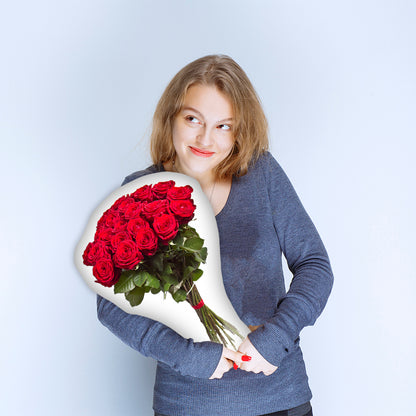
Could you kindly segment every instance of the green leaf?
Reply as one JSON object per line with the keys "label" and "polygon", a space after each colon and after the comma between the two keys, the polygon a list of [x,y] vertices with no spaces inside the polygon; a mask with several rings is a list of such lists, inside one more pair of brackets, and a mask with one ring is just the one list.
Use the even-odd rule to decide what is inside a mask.
{"label": "green leaf", "polygon": [[150,261],[153,267],[156,268],[157,271],[163,271],[163,253],[157,253],[159,254],[155,254],[152,258],[151,256],[151,261]]}
{"label": "green leaf", "polygon": [[185,265],[188,266],[192,267],[193,269],[194,270],[198,268],[200,264],[200,261],[197,261],[195,258],[195,253],[198,253],[194,251],[190,253],[187,253],[184,260],[185,261]]}
{"label": "green leaf", "polygon": [[184,237],[188,239],[196,237],[200,237],[199,236],[195,229],[191,227],[188,227],[184,232]]}
{"label": "green leaf", "polygon": [[134,277],[137,273],[137,270],[123,270],[121,274],[121,276],[131,277],[134,278]]}
{"label": "green leaf", "polygon": [[152,294],[156,294],[160,292],[161,289],[159,288],[160,289],[152,288],[151,291]]}
{"label": "green leaf", "polygon": [[203,246],[204,240],[198,237],[194,237],[186,240],[184,244],[184,247],[192,250],[199,251]]}
{"label": "green leaf", "polygon": [[202,247],[202,249],[194,254],[196,260],[200,262],[204,263],[206,262],[207,254],[207,249],[206,247]]}
{"label": "green leaf", "polygon": [[146,271],[141,271],[134,277],[133,281],[136,287],[142,287],[145,282],[150,274]]}
{"label": "green leaf", "polygon": [[168,283],[164,283],[162,291],[163,290],[164,292],[168,291],[171,285],[171,283],[167,282]]}
{"label": "green leaf", "polygon": [[133,277],[135,275],[130,272],[126,272],[128,273],[122,273],[118,281],[114,286],[114,293],[125,293],[133,289],[134,289],[135,285],[134,286]]}
{"label": "green leaf", "polygon": [[187,266],[184,270],[183,274],[183,278],[186,279],[196,268],[192,266]]}
{"label": "green leaf", "polygon": [[148,275],[146,281],[146,286],[147,286],[154,289],[159,289],[160,287],[160,283],[159,279],[149,274]]}
{"label": "green leaf", "polygon": [[173,240],[173,243],[178,246],[180,246],[182,245],[184,241],[184,237],[183,232],[179,231],[176,236]]}
{"label": "green leaf", "polygon": [[203,272],[201,269],[198,269],[194,271],[191,274],[192,280],[195,281],[196,281],[202,276]]}
{"label": "green leaf", "polygon": [[143,300],[145,292],[144,288],[139,287],[135,287],[134,289],[129,292],[125,294],[126,299],[128,300],[131,306],[136,306],[140,305]]}
{"label": "green leaf", "polygon": [[178,282],[174,275],[171,274],[169,275],[162,274],[161,276],[161,280],[162,278],[163,282],[171,284],[169,285],[173,284],[174,285],[178,283]]}
{"label": "green leaf", "polygon": [[172,274],[172,268],[170,264],[168,263],[166,263],[164,267],[163,272],[164,275],[168,275]]}
{"label": "green leaf", "polygon": [[172,294],[173,299],[177,302],[180,302],[186,300],[186,295],[187,297],[186,291],[182,289],[180,289],[175,292],[175,293]]}

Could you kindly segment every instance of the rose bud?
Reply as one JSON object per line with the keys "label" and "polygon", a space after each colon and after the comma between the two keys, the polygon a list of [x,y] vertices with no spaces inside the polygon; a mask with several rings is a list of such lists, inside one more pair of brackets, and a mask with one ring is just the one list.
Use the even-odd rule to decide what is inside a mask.
{"label": "rose bud", "polygon": [[120,270],[115,268],[113,263],[110,258],[100,258],[96,263],[93,268],[93,274],[96,278],[96,282],[104,286],[109,287],[113,286],[118,280],[120,276]]}
{"label": "rose bud", "polygon": [[150,185],[145,185],[133,192],[131,195],[136,201],[149,202],[153,201],[153,197],[152,190]]}
{"label": "rose bud", "polygon": [[149,221],[153,221],[156,216],[160,216],[160,215],[168,213],[169,201],[165,199],[166,200],[157,200],[143,205],[142,209],[142,213],[145,218]]}
{"label": "rose bud", "polygon": [[175,182],[172,180],[168,180],[170,181],[160,182],[152,186],[152,192],[153,194],[155,199],[165,199],[166,197],[167,191],[175,185]]}
{"label": "rose bud", "polygon": [[132,240],[125,240],[120,242],[114,254],[114,262],[115,266],[121,269],[126,269],[130,270],[135,268],[139,262],[143,259],[143,255],[138,249],[135,242]]}
{"label": "rose bud", "polygon": [[128,197],[122,200],[118,206],[118,212],[125,214],[124,213],[125,211],[129,205],[136,202],[134,198],[132,197]]}
{"label": "rose bud", "polygon": [[186,200],[172,200],[170,204],[170,211],[174,214],[180,225],[189,222],[193,218],[196,207],[194,204],[192,199],[188,199]]}
{"label": "rose bud", "polygon": [[124,217],[128,220],[138,217],[139,217],[142,207],[142,203],[140,202],[135,202],[130,204],[125,208],[124,213]]}
{"label": "rose bud", "polygon": [[95,233],[95,239],[98,240],[102,241],[108,246],[110,246],[110,242],[112,237],[114,234],[111,228],[102,228]]}
{"label": "rose bud", "polygon": [[127,230],[133,238],[134,237],[136,236],[139,229],[146,228],[150,228],[150,226],[148,222],[142,218],[138,217],[130,220],[127,225]]}
{"label": "rose bud", "polygon": [[138,231],[136,238],[136,242],[137,246],[142,253],[149,256],[153,255],[156,251],[158,246],[158,239],[154,231],[150,228],[143,228]]}
{"label": "rose bud", "polygon": [[122,202],[126,200],[131,198],[131,195],[123,195],[114,202],[110,209],[111,210],[118,210],[118,208]]}
{"label": "rose bud", "polygon": [[193,191],[193,189],[190,185],[186,185],[186,186],[177,187],[173,187],[168,190],[167,195],[167,199],[172,200],[179,200],[190,199]]}
{"label": "rose bud", "polygon": [[125,231],[120,231],[112,236],[111,241],[110,239],[111,246],[114,252],[116,252],[117,248],[122,241],[126,240],[130,240],[131,238],[129,233]]}
{"label": "rose bud", "polygon": [[94,242],[88,244],[83,254],[83,263],[88,266],[94,266],[98,259],[105,257],[110,257],[110,254],[107,249],[107,246],[104,241],[99,240],[95,240]]}
{"label": "rose bud", "polygon": [[154,230],[163,243],[164,244],[168,244],[170,240],[172,240],[176,235],[178,231],[179,226],[177,221],[174,215],[170,214],[164,214],[154,219],[153,226]]}

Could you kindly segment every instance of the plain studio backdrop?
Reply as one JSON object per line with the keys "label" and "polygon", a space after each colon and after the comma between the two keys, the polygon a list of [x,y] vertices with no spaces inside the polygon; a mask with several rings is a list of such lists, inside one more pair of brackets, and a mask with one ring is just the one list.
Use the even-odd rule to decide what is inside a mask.
{"label": "plain studio backdrop", "polygon": [[172,76],[188,62],[213,52],[231,55],[248,74],[260,96],[270,124],[271,151],[285,169],[327,246],[335,276],[335,285],[325,311],[314,326],[301,331],[301,341],[314,398],[312,402],[316,416],[385,415],[408,415],[414,412],[416,338],[414,329],[416,282],[415,265],[415,102],[416,90],[415,29],[416,5],[412,0],[308,1],[84,1],[1,2],[0,11],[0,115],[2,200],[0,217],[2,281],[0,299],[2,321],[0,351],[0,414],[5,415],[151,415],[152,392],[155,363],[126,346],[99,323],[96,316],[95,294],[84,283],[74,266],[73,251],[91,212],[129,173],[149,166],[148,141],[152,115],[158,99]]}

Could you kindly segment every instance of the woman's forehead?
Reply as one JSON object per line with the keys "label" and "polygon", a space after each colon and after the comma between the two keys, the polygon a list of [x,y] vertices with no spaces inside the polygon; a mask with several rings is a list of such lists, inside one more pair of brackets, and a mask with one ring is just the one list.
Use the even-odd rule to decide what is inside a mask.
{"label": "woman's forehead", "polygon": [[186,110],[194,111],[204,116],[209,115],[219,120],[224,120],[233,118],[233,106],[229,98],[215,86],[204,85],[196,84],[198,85],[193,85],[187,90],[182,104],[181,111]]}

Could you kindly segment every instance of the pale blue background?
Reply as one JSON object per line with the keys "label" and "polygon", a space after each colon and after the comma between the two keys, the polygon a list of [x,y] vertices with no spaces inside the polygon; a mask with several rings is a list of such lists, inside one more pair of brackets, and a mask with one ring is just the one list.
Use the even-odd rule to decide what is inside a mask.
{"label": "pale blue background", "polygon": [[95,296],[77,274],[71,254],[90,213],[106,195],[117,187],[126,175],[149,164],[147,137],[156,102],[170,78],[189,61],[209,53],[228,53],[245,69],[262,99],[270,124],[272,151],[287,172],[326,243],[337,281],[325,312],[314,327],[303,330],[302,343],[314,396],[315,416],[386,415],[414,414],[415,370],[415,218],[415,103],[416,89],[415,28],[416,7],[414,1],[387,0],[321,1],[83,1],[2,2],[0,8],[0,113],[2,202],[0,219],[2,268],[0,303],[2,321],[0,351],[0,414],[5,415],[151,415],[154,363],[124,345],[96,321]]}

